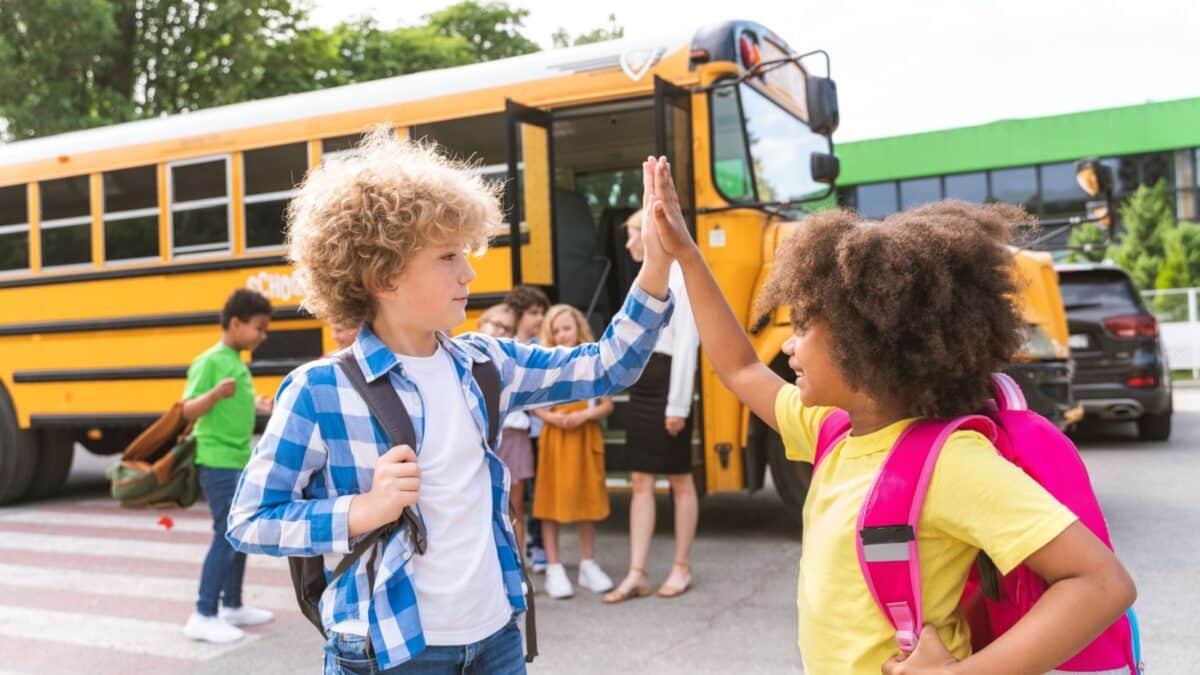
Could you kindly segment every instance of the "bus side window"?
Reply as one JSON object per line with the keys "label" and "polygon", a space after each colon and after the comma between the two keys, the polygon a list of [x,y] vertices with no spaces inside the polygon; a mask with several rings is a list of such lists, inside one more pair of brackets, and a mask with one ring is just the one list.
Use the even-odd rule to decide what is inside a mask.
{"label": "bus side window", "polygon": [[104,256],[106,262],[124,263],[159,259],[159,216],[156,166],[150,165],[103,173],[102,177],[103,191],[103,210]]}
{"label": "bus side window", "polygon": [[732,201],[754,200],[755,193],[750,171],[750,161],[741,116],[741,110],[736,88],[731,86],[714,88],[710,100],[712,109],[714,169],[716,185],[724,197]]}
{"label": "bus side window", "polygon": [[171,206],[171,240],[173,256],[228,252],[231,248],[229,182],[229,156],[221,156],[172,163],[169,167]]}
{"label": "bus side window", "polygon": [[307,143],[298,143],[244,151],[244,218],[247,250],[281,247],[284,242],[285,210],[288,202],[294,194],[294,187],[303,179],[308,166]]}
{"label": "bus side window", "polygon": [[0,187],[0,274],[30,270],[29,245],[29,231],[27,201],[27,185],[21,184],[10,186]]}
{"label": "bus side window", "polygon": [[40,182],[40,222],[41,258],[43,268],[75,266],[90,264],[92,259],[91,242],[90,181],[87,175],[71,177]]}

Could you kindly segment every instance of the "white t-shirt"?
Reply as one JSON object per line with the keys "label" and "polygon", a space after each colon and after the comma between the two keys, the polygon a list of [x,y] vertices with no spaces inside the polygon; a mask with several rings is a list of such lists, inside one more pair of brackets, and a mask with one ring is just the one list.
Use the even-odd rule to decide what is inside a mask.
{"label": "white t-shirt", "polygon": [[464,645],[477,642],[500,630],[510,621],[513,610],[507,598],[492,528],[492,500],[490,476],[479,431],[470,414],[456,369],[448,353],[440,347],[432,357],[398,356],[407,377],[417,384],[424,407],[425,426],[418,461],[421,472],[418,505],[427,529],[428,548],[425,554],[412,557],[412,579],[426,644],[443,646]]}

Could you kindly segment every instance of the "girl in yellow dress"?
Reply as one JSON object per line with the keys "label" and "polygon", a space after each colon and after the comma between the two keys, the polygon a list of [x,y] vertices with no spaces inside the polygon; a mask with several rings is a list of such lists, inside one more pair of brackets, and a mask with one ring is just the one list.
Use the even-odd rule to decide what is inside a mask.
{"label": "girl in yellow dress", "polygon": [[[580,585],[596,593],[605,593],[614,585],[594,559],[595,539],[595,522],[604,520],[609,514],[609,500],[605,483],[604,442],[598,421],[612,413],[613,404],[610,398],[603,397],[595,401],[583,400],[534,411],[546,424],[541,435],[533,515],[541,520],[547,563],[545,590],[550,597],[561,599],[571,597],[574,591],[559,557],[559,524],[575,523],[580,541],[581,558],[578,580]],[[542,344],[571,349],[593,349],[594,338],[582,313],[568,305],[555,305],[547,313],[540,338]]]}

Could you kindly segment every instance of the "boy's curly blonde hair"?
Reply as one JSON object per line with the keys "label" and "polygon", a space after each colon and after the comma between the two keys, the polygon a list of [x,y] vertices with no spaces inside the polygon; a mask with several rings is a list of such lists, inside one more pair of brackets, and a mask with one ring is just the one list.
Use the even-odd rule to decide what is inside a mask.
{"label": "boy's curly blonde hair", "polygon": [[477,254],[486,250],[488,235],[497,229],[502,218],[497,191],[469,170],[469,166],[441,154],[433,143],[400,141],[392,130],[380,127],[366,136],[353,155],[330,159],[310,171],[287,208],[288,256],[307,289],[303,307],[323,320],[342,325],[356,325],[373,320],[377,306],[372,292],[390,288],[395,277],[403,272],[414,254],[425,248],[462,240],[467,249]]}

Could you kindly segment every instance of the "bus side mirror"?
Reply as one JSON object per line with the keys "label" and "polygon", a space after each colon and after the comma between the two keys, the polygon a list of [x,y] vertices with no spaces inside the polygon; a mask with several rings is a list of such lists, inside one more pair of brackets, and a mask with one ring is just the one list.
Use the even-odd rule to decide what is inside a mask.
{"label": "bus side mirror", "polygon": [[807,104],[810,128],[816,133],[829,137],[837,129],[839,122],[839,116],[836,84],[831,78],[808,76],[807,81]]}
{"label": "bus side mirror", "polygon": [[829,153],[815,152],[811,154],[810,163],[811,174],[814,181],[826,184],[833,185],[840,172],[840,162],[837,156]]}

